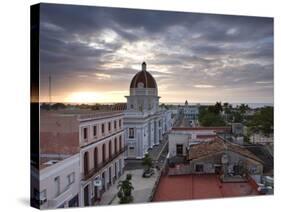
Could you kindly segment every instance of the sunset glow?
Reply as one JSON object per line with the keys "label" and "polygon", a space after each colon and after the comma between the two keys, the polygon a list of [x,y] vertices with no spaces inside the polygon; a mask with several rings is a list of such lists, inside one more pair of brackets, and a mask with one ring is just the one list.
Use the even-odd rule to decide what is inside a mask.
{"label": "sunset glow", "polygon": [[82,102],[86,103],[99,102],[125,102],[128,94],[131,80],[137,72],[141,70],[141,61],[146,61],[148,70],[156,80],[158,87],[158,92],[162,102],[207,102],[225,101],[230,102],[257,103],[273,103],[273,18],[188,13],[111,8],[87,7],[79,6],[75,12],[67,5],[54,6],[46,4],[42,6],[40,17],[42,37],[40,41],[40,101],[49,101],[49,73],[52,77],[52,102]]}
{"label": "sunset glow", "polygon": [[[125,100],[125,95],[127,95],[127,93],[126,91],[122,91],[104,92],[97,92],[82,91],[78,92],[74,92],[69,94],[67,98],[66,98],[61,102],[76,103],[105,103],[120,102],[124,102]],[[55,101],[53,102],[57,102],[59,101]]]}
{"label": "sunset glow", "polygon": [[66,102],[79,102],[90,103],[95,102],[102,98],[102,94],[95,92],[73,92],[75,93],[71,93],[69,97],[67,97]]}

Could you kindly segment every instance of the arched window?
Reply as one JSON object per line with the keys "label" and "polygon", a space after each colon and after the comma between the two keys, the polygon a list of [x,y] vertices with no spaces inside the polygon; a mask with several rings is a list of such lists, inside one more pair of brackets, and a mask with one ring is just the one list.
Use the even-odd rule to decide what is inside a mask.
{"label": "arched window", "polygon": [[106,158],[106,148],[105,144],[103,144],[102,149],[102,161],[105,162]]}
{"label": "arched window", "polygon": [[94,169],[97,169],[98,165],[98,149],[99,148],[95,147],[94,152]]}
{"label": "arched window", "polygon": [[112,143],[110,139],[109,146],[109,155],[108,153],[109,157],[109,159],[112,155]]}
{"label": "arched window", "polygon": [[117,138],[115,136],[114,143],[114,154],[118,153],[117,152]]}
{"label": "arched window", "polygon": [[89,171],[89,165],[88,158],[89,160],[88,156],[89,158],[89,154],[90,153],[86,152],[84,154],[84,162],[83,160],[84,164],[84,174],[87,175]]}
{"label": "arched window", "polygon": [[122,148],[122,136],[120,134],[119,139],[119,150],[123,149]]}

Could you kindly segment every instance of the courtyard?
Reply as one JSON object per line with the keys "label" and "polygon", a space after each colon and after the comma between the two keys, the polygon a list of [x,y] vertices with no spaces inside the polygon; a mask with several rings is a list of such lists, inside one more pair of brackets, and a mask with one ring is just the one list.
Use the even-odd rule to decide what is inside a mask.
{"label": "courtyard", "polygon": [[128,170],[124,172],[124,173],[117,182],[106,191],[103,195],[101,201],[99,205],[115,205],[119,204],[119,199],[117,196],[118,189],[117,188],[118,182],[125,179],[127,174],[131,174],[132,175],[132,179],[131,181],[134,188],[132,192],[132,197],[133,195],[134,199],[133,203],[139,203],[150,202],[153,189],[157,180],[159,175],[159,171],[155,171],[154,175],[148,178],[144,178],[142,177],[143,171],[143,169],[136,169],[134,170]]}

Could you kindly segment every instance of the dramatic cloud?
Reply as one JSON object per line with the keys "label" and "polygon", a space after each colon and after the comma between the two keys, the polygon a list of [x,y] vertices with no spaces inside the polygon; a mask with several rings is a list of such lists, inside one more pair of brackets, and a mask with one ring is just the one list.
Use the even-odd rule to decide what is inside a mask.
{"label": "dramatic cloud", "polygon": [[124,95],[128,95],[130,80],[140,69],[140,64],[144,60],[148,63],[148,69],[157,81],[161,100],[165,102],[183,102],[186,98],[191,102],[212,102],[216,101],[273,103],[273,18],[220,15],[144,10],[48,4],[42,4],[40,18],[40,72],[42,101],[46,101],[48,94],[48,76],[52,75],[52,92],[54,101],[79,101],[79,98],[84,100],[89,96],[90,101],[105,101],[110,102],[125,101]]}

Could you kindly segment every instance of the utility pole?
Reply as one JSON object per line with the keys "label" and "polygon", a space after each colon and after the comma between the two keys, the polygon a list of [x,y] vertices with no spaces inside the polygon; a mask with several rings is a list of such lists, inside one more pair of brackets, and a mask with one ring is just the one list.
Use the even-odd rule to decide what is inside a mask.
{"label": "utility pole", "polygon": [[49,104],[51,105],[52,101],[52,97],[51,99],[52,96],[51,89],[51,75],[49,71]]}

